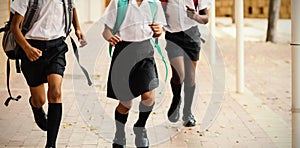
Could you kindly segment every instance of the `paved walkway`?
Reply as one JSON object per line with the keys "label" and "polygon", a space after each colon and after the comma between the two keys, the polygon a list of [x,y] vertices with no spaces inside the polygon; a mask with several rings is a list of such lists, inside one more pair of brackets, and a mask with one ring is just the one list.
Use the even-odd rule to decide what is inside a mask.
{"label": "paved walkway", "polygon": [[[202,147],[206,148],[223,147],[258,147],[271,148],[275,147],[286,148],[291,147],[291,114],[290,110],[291,104],[291,56],[289,43],[290,31],[281,28],[290,28],[290,20],[281,20],[279,24],[280,28],[278,35],[279,44],[267,43],[263,42],[266,27],[266,21],[249,19],[245,20],[245,40],[245,49],[246,53],[245,66],[246,89],[244,94],[236,94],[235,89],[235,50],[234,27],[227,18],[217,18],[217,25],[216,38],[219,51],[218,64],[217,68],[209,63],[209,39],[203,47],[202,54],[197,71],[197,85],[196,100],[193,107],[198,123],[196,127],[190,128],[182,128],[182,120],[175,125],[167,121],[166,113],[171,99],[170,88],[163,80],[165,72],[163,64],[156,54],[161,84],[157,91],[157,99],[155,108],[147,124],[151,147],[156,148],[197,148]],[[68,64],[63,84],[63,117],[56,147],[68,147],[72,148],[83,147],[96,147],[100,148],[111,147],[111,143],[114,132],[113,112],[117,102],[106,98],[105,96],[107,73],[110,60],[107,51],[107,45],[101,36],[102,24],[84,24],[89,45],[80,50],[82,64],[86,66],[93,78],[94,86],[87,86],[87,83],[77,65],[71,50],[67,53]],[[22,76],[14,74],[11,79],[11,87],[15,95],[22,94],[22,99],[17,102],[12,102],[8,108],[0,104],[0,147],[43,147],[46,140],[46,133],[41,131],[34,122],[28,101],[29,93],[25,82]],[[126,129],[128,142],[128,147],[134,147],[134,136],[132,127],[138,115],[137,98],[135,104],[130,114]],[[204,123],[203,118],[213,110],[207,111],[209,105],[221,110],[216,119],[210,127],[204,131],[200,130]],[[7,97],[4,66],[0,70],[0,97],[3,103]],[[208,39],[209,34],[206,27],[202,26],[204,38]],[[1,49],[0,65],[5,65],[5,57]],[[225,84],[225,88],[220,87],[223,80]],[[211,100],[216,101],[210,105]],[[224,77],[221,76],[224,69]],[[221,104],[221,108],[215,107]],[[164,46],[164,42],[159,40]]]}

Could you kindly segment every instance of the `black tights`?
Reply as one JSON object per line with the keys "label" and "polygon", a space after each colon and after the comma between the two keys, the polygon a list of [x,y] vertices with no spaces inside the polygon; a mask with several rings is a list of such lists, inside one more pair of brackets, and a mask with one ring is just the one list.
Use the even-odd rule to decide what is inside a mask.
{"label": "black tights", "polygon": [[196,65],[196,61],[191,61],[190,59],[181,57],[176,57],[171,60],[172,74],[171,82],[174,84],[181,84],[185,83],[185,87],[186,86],[190,87],[195,86],[195,75]]}
{"label": "black tights", "polygon": [[191,114],[191,109],[194,96],[195,88],[195,77],[196,61],[192,61],[187,58],[186,59],[182,57],[176,57],[172,59],[171,60],[172,73],[171,84],[173,95],[173,102],[172,100],[173,107],[179,105],[181,101],[180,102],[181,96],[180,98],[182,84],[184,83],[184,107],[183,112],[184,116],[187,116]]}

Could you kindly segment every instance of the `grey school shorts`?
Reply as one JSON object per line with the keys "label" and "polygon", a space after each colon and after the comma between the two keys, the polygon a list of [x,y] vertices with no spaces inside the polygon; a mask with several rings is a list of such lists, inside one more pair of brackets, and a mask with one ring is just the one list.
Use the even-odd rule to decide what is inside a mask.
{"label": "grey school shorts", "polygon": [[167,43],[166,44],[166,48],[168,55],[169,59],[171,59],[175,57],[182,56],[190,58],[190,60],[194,61],[198,61],[201,47],[201,35],[197,26],[194,26],[187,30],[179,32],[172,33],[168,32],[166,32],[165,38]]}

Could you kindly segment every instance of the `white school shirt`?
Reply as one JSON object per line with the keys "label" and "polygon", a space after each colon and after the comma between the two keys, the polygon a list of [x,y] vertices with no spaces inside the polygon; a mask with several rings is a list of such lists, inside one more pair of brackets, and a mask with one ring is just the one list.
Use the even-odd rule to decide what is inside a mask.
{"label": "white school shirt", "polygon": [[[168,25],[164,28],[168,31],[173,33],[176,32],[184,31],[192,27],[197,25],[199,23],[194,20],[188,17],[186,12],[187,10],[186,5],[192,8],[196,8],[195,7],[193,0],[168,0],[168,2],[166,8],[166,17]],[[198,11],[206,8],[208,9],[211,5],[211,4],[210,0],[198,0],[197,12],[198,14]]]}
{"label": "white school shirt", "polygon": [[[129,0],[129,1],[125,18],[117,33],[121,38],[122,40],[130,42],[137,42],[146,40],[152,38],[153,34],[153,30],[148,25],[153,23],[153,19],[150,7],[148,3],[148,1],[153,1],[157,3],[157,10],[154,22],[161,25],[166,25],[166,22],[163,9],[159,0],[143,0],[140,6],[139,7],[136,1],[137,0]],[[111,0],[110,4],[109,4],[100,20],[105,24],[112,30],[114,26],[116,21],[117,10],[117,6],[118,0]]]}
{"label": "white school shirt", "polygon": [[[26,33],[25,37],[26,39],[43,40],[51,40],[56,39],[63,36],[64,37],[66,36],[65,29],[65,20],[63,4],[62,0],[39,0],[39,3],[41,3],[41,6],[39,15],[38,19],[33,25],[31,29]],[[14,0],[11,4],[10,8],[13,13],[17,12],[18,13],[24,17],[28,7],[29,0]],[[74,8],[75,6],[75,1],[72,1],[72,4]],[[67,6],[68,5],[68,1],[65,1]]]}

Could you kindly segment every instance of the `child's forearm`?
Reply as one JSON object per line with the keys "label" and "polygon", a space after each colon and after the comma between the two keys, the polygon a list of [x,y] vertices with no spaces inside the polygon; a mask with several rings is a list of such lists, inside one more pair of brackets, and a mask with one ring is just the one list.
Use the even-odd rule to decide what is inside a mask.
{"label": "child's forearm", "polygon": [[109,40],[113,35],[111,30],[106,24],[104,30],[102,34],[105,40],[109,41]]}
{"label": "child's forearm", "polygon": [[111,46],[115,46],[117,43],[122,41],[122,39],[117,35],[113,35],[111,30],[106,24],[104,30],[102,34],[105,40],[107,40]]}
{"label": "child's forearm", "polygon": [[198,22],[199,23],[204,24],[208,23],[208,15],[207,17],[208,12],[206,8],[201,10],[197,13],[196,10],[191,7],[187,5],[186,6],[187,9],[186,13],[187,11],[187,16],[192,19]]}
{"label": "child's forearm", "polygon": [[208,22],[208,16],[206,15],[202,15],[195,13],[193,17],[194,20],[201,24],[207,24]]}
{"label": "child's forearm", "polygon": [[73,7],[73,18],[72,23],[74,27],[75,31],[80,30],[81,30],[80,25],[78,18],[77,12],[75,7],[74,9]]}
{"label": "child's forearm", "polygon": [[23,21],[24,17],[17,13],[15,13],[15,14],[12,21],[10,28],[10,30],[12,33],[14,37],[17,42],[26,53],[27,48],[28,49],[32,47],[31,46],[26,40],[24,36],[21,31],[20,27],[18,26],[20,26],[22,21]]}

